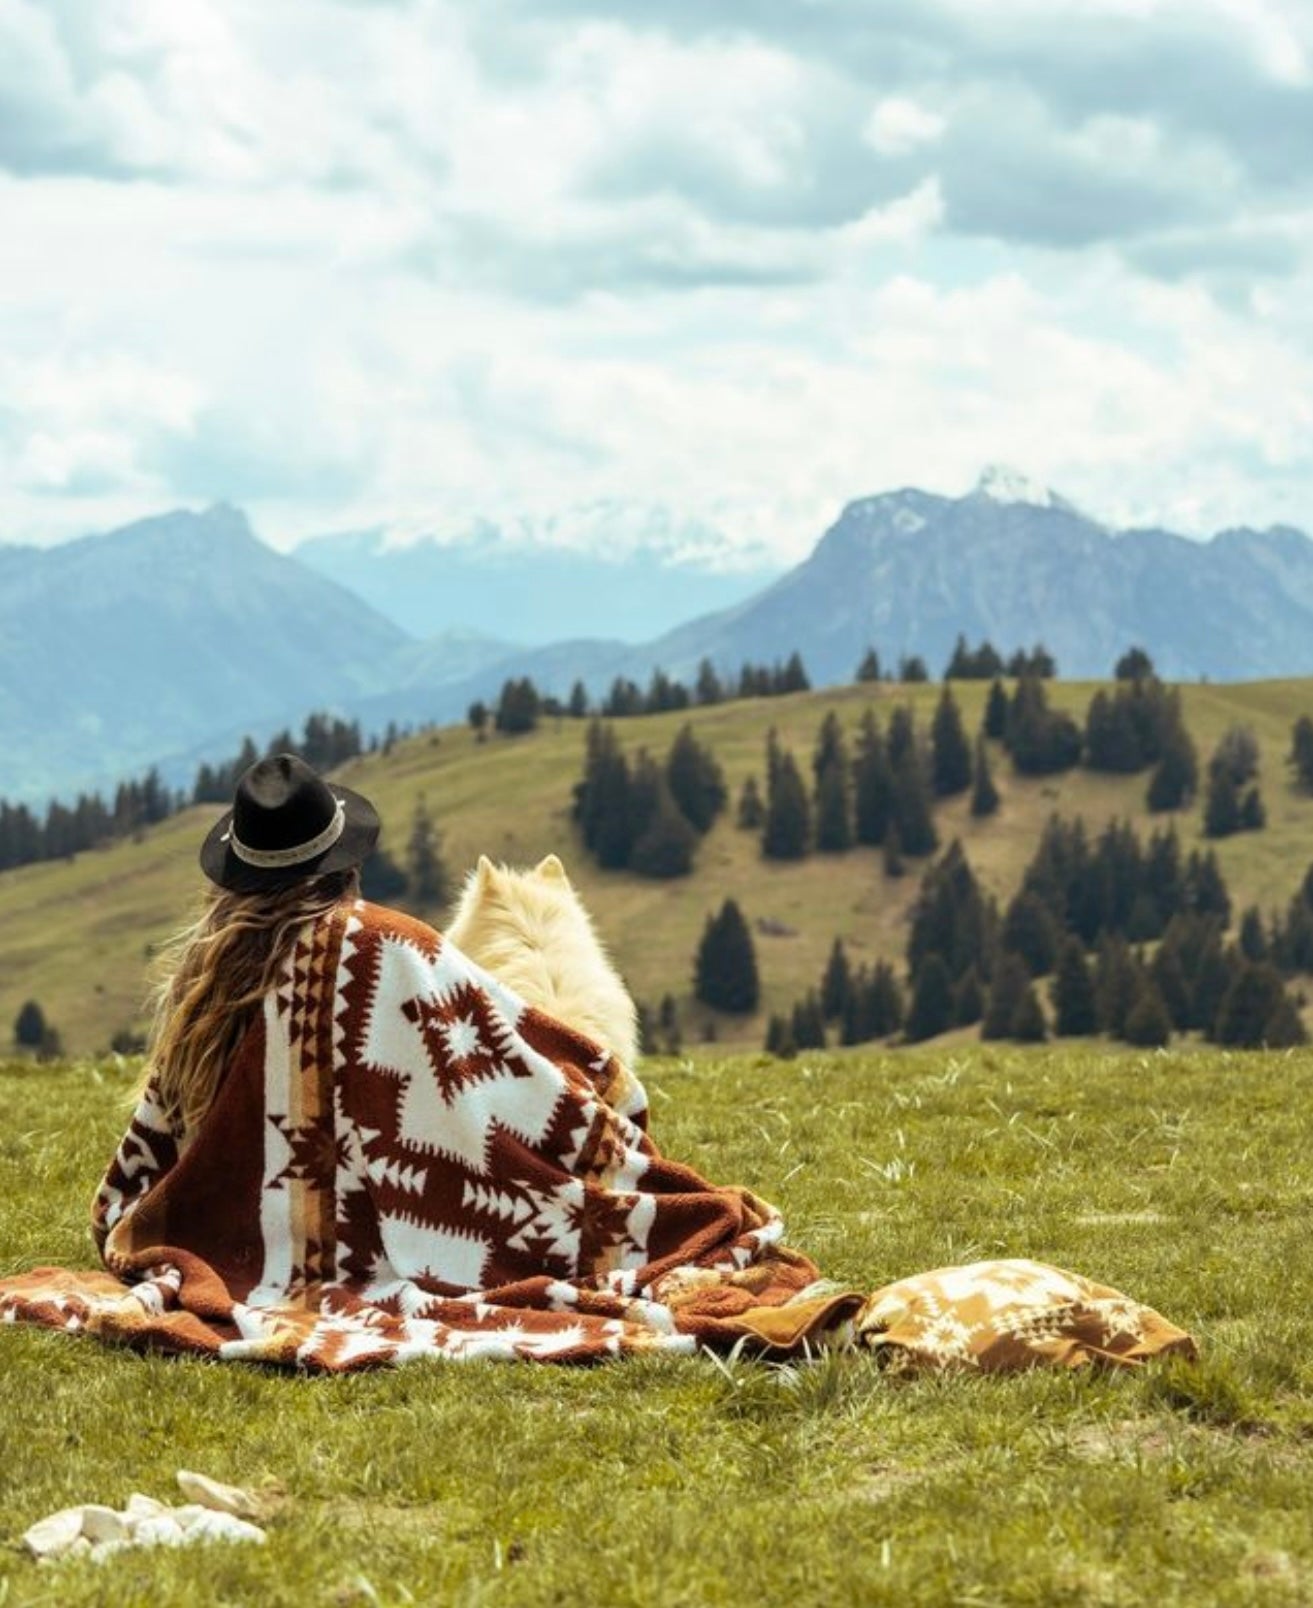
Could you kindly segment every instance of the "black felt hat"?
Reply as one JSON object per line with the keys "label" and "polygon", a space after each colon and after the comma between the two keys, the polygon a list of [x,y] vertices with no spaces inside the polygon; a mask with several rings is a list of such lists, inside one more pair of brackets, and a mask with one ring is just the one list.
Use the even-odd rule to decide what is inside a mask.
{"label": "black felt hat", "polygon": [[296,754],[278,754],[256,762],[237,782],[233,807],[216,823],[200,849],[200,863],[208,878],[232,891],[253,892],[360,865],[373,849],[379,833],[379,817],[370,802],[350,789],[326,782]]}

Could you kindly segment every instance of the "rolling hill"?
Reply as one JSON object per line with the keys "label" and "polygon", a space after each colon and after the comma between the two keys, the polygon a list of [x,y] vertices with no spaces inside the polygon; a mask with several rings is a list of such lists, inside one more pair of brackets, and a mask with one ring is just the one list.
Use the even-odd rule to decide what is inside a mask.
{"label": "rolling hill", "polygon": [[[868,849],[786,865],[761,861],[756,840],[723,818],[703,843],[693,876],[670,883],[599,871],[579,848],[569,818],[570,791],[583,766],[583,724],[562,719],[522,738],[477,741],[465,726],[429,733],[355,762],[340,775],[377,801],[385,824],[385,843],[400,855],[415,805],[422,796],[445,834],[444,857],[457,875],[484,853],[511,863],[531,863],[550,851],[560,852],[637,997],[655,1003],[667,990],[680,998],[688,1036],[696,1040],[712,1018],[689,1003],[692,958],[706,918],[728,894],[737,898],[757,930],[756,947],[764,988],[763,1012],[746,1021],[720,1017],[713,1027],[721,1041],[759,1045],[766,1011],[785,1008],[818,978],[834,936],[842,936],[856,960],[902,956],[919,867],[900,879],[885,878],[878,851]],[[6,1036],[22,1001],[35,996],[74,1052],[104,1048],[116,1030],[139,1021],[145,971],[152,947],[181,923],[204,886],[194,856],[215,808],[196,808],[130,840],[59,863],[36,865],[0,876],[0,1029]],[[1185,717],[1203,758],[1231,723],[1249,723],[1260,741],[1268,827],[1216,845],[1236,908],[1285,906],[1313,856],[1313,800],[1294,791],[1284,762],[1295,717],[1313,711],[1313,680],[1182,688]],[[1130,818],[1142,832],[1161,820],[1143,811],[1145,779],[1076,772],[1044,779],[1018,779],[998,754],[994,773],[1004,800],[997,817],[972,822],[963,798],[938,808],[941,841],[960,836],[979,875],[1000,896],[1012,892],[1050,812],[1081,813],[1092,828],[1115,816]],[[900,701],[911,701],[924,731],[939,688],[881,683],[703,708],[692,715],[698,734],[719,757],[734,795],[748,774],[762,775],[765,738],[770,727],[805,761],[825,711],[835,708],[850,731],[872,700],[884,716]],[[686,716],[662,714],[617,724],[624,747],[662,753]],[[1054,704],[1083,717],[1095,685],[1057,682],[1050,693]],[[969,731],[979,728],[986,684],[962,683],[954,687]],[[1199,805],[1177,818],[1185,850],[1201,841]]]}

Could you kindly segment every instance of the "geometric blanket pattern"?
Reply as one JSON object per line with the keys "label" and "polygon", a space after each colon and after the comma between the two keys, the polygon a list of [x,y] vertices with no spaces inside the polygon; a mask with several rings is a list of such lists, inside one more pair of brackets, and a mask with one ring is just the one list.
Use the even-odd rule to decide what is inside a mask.
{"label": "geometric blanket pattern", "polygon": [[[184,1136],[146,1090],[95,1198],[92,1224],[105,1272],[41,1268],[0,1279],[0,1316],[129,1345],[333,1372],[428,1358],[527,1358],[570,1362],[651,1350],[691,1352],[704,1345],[789,1353],[819,1346],[861,1345],[910,1365],[1028,1366],[1036,1362],[1131,1361],[1165,1350],[1192,1350],[1189,1337],[1137,1302],[1035,1263],[995,1263],[990,1278],[948,1269],[865,1296],[824,1283],[810,1260],[785,1246],[779,1212],[745,1188],[716,1186],[658,1152],[646,1131],[646,1096],[633,1073],[588,1038],[527,1005],[421,922],[359,900],[309,924],[246,1034],[205,1119]],[[992,1322],[1014,1331],[999,1350]]]}

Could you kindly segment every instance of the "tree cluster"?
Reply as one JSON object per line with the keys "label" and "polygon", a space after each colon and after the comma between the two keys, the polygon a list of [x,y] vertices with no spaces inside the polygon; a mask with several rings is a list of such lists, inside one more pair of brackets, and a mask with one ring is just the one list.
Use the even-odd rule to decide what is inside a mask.
{"label": "tree cluster", "polygon": [[1258,781],[1259,747],[1252,728],[1235,724],[1224,733],[1210,759],[1204,810],[1204,833],[1211,838],[1221,838],[1241,831],[1262,829],[1266,823],[1266,812],[1261,798]]}
{"label": "tree cluster", "polygon": [[906,1010],[902,990],[892,965],[883,959],[871,967],[852,967],[841,939],[835,939],[818,987],[811,989],[785,1014],[770,1017],[764,1042],[767,1052],[785,1056],[805,1048],[825,1048],[833,1032],[841,1045],[849,1046],[887,1038],[901,1030]]}
{"label": "tree cluster", "polygon": [[[1298,1005],[1283,986],[1282,970],[1313,961],[1313,867],[1284,921],[1265,932],[1256,912],[1246,913],[1237,944],[1224,941],[1230,903],[1213,855],[1192,854],[1183,866],[1173,831],[1154,833],[1143,851],[1129,828],[1113,823],[1090,848],[1080,822],[1066,823],[1054,817],[1016,894],[1001,917],[956,842],[925,873],[912,913],[907,956],[912,995],[904,1032],[909,1043],[980,1020],[982,1037],[1042,1041],[1051,1029],[1034,982],[1048,974],[1053,1032],[1063,1037],[1102,1033],[1139,1045],[1163,1045],[1173,1032],[1192,1031],[1231,1047],[1282,1046],[1305,1041]],[[1150,959],[1141,940],[1161,939]]]}
{"label": "tree cluster", "polygon": [[631,765],[610,725],[595,717],[587,729],[584,774],[574,788],[572,814],[586,847],[605,869],[628,869],[652,878],[673,878],[690,872],[698,839],[708,831],[725,806],[728,797],[722,771],[713,754],[696,737],[690,724],[680,728],[662,764],[641,748]]}
{"label": "tree cluster", "polygon": [[[959,790],[971,784],[970,752],[948,692],[949,709],[941,709],[929,747],[919,739],[910,707],[900,706],[893,711],[886,733],[872,708],[863,711],[854,755],[850,755],[842,725],[833,711],[826,714],[813,749],[811,789],[791,752],[782,746],[774,730],[768,735],[766,758],[766,796],[761,808],[762,853],[766,858],[786,860],[804,858],[813,848],[825,853],[843,852],[856,844],[885,847],[887,855],[920,857],[932,852],[938,843],[932,805],[936,789]],[[751,794],[740,800],[740,823],[756,819],[758,799],[755,782]]]}
{"label": "tree cluster", "polygon": [[[1001,738],[1017,772],[1027,775],[1047,775],[1069,770],[1080,762],[1082,749],[1081,730],[1070,716],[1050,707],[1042,678],[1028,674],[1018,679],[1008,706]],[[986,732],[990,724],[987,706]]]}
{"label": "tree cluster", "polygon": [[1087,710],[1084,740],[1086,766],[1092,770],[1128,774],[1155,767],[1146,799],[1152,811],[1179,809],[1190,803],[1197,785],[1197,760],[1194,746],[1182,718],[1179,691],[1167,688],[1150,670],[1119,679],[1113,692],[1096,691]]}
{"label": "tree cluster", "polygon": [[1176,831],[1171,827],[1153,832],[1144,846],[1129,823],[1110,821],[1092,845],[1080,817],[1068,821],[1054,814],[1048,822],[1023,877],[1018,899],[1032,895],[1047,913],[1057,933],[1073,933],[1089,948],[1107,933],[1138,942],[1159,938],[1175,915],[1188,913],[1216,917],[1224,927],[1230,919],[1231,901],[1214,852],[1193,850],[1183,861]]}
{"label": "tree cluster", "polygon": [[425,798],[421,796],[414,809],[403,858],[398,862],[383,842],[378,845],[361,867],[361,890],[363,897],[379,904],[405,904],[429,913],[441,910],[450,901],[453,890],[452,878],[444,858],[442,833],[430,815]]}
{"label": "tree cluster", "polygon": [[[274,734],[264,746],[263,754],[296,753],[317,771],[327,771],[360,755],[365,750],[358,721],[349,722],[324,712],[315,712],[308,716],[299,739],[288,727]],[[190,801],[194,803],[231,803],[238,779],[262,754],[250,735],[244,738],[238,751],[227,760],[211,764],[203,763],[197,770]]]}
{"label": "tree cluster", "polygon": [[1005,674],[1015,678],[1030,677],[1052,680],[1057,674],[1056,660],[1043,644],[1037,643],[1029,652],[1018,648],[1005,660],[989,640],[985,639],[975,648],[969,647],[965,635],[959,632],[952,654],[944,672],[944,680],[990,680]]}

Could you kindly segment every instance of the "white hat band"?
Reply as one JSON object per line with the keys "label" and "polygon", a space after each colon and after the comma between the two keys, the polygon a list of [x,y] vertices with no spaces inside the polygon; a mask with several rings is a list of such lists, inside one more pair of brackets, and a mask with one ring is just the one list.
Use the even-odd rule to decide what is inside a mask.
{"label": "white hat band", "polygon": [[225,836],[235,856],[244,863],[256,868],[271,869],[292,866],[314,859],[336,843],[346,828],[344,802],[338,798],[334,815],[328,826],[314,838],[304,843],[283,849],[260,850],[249,847],[240,841],[231,827]]}

